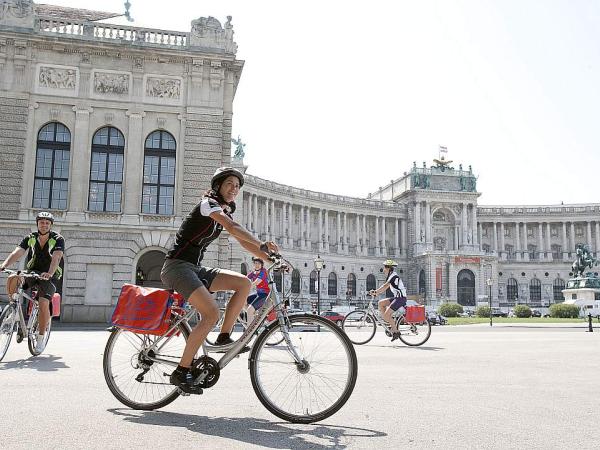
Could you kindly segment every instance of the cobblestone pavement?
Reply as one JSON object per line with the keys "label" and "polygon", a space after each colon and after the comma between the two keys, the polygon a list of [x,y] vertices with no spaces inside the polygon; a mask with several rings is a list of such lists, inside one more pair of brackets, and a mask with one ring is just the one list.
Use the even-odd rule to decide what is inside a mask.
{"label": "cobblestone pavement", "polygon": [[100,330],[82,331],[81,327],[55,327],[46,354],[36,358],[30,357],[26,345],[13,342],[0,367],[2,398],[0,417],[4,426],[0,448],[105,448],[226,448],[362,449],[385,448],[560,449],[569,448],[588,449],[597,448],[600,413],[598,409],[600,332],[589,333],[582,327],[479,326],[434,327],[431,339],[422,347],[412,348],[391,342],[379,331],[372,343],[356,348],[359,361],[359,376],[353,396],[337,414],[321,423],[300,426],[283,422],[264,409],[253,392],[247,368],[247,356],[239,357],[225,369],[218,384],[200,396],[181,398],[158,412],[133,411],[123,406],[111,395],[103,379],[102,354],[108,333]]}

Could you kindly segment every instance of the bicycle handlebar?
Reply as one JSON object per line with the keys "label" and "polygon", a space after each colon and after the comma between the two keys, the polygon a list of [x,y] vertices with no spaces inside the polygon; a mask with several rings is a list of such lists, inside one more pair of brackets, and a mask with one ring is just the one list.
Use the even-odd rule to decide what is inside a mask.
{"label": "bicycle handlebar", "polygon": [[5,272],[9,275],[17,275],[26,278],[42,279],[40,275],[36,273],[23,271],[19,270],[14,270],[8,269],[4,268],[6,269],[1,270],[1,272]]}

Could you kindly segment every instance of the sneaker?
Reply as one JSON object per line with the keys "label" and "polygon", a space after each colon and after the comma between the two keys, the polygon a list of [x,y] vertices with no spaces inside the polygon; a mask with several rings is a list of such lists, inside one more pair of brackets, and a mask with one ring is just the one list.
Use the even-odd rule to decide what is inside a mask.
{"label": "sneaker", "polygon": [[35,349],[36,353],[40,354],[44,351],[45,345],[45,335],[37,335],[36,338],[36,342]]}
{"label": "sneaker", "polygon": [[[214,346],[224,346],[229,345],[234,343],[236,341],[233,341],[229,335],[225,333],[220,333],[215,342]],[[239,353],[244,353],[250,351],[250,347],[246,346],[244,346],[240,351]],[[226,351],[224,350],[219,350],[221,351],[217,351],[217,353],[223,353]]]}
{"label": "sneaker", "polygon": [[391,340],[392,342],[398,339],[399,339],[400,335],[400,332],[394,332],[393,334],[392,332],[392,336]]}
{"label": "sneaker", "polygon": [[198,386],[194,386],[193,383],[194,379],[190,371],[185,371],[185,372],[175,369],[170,376],[170,383],[176,386],[184,392],[190,394],[202,394],[202,389]]}
{"label": "sneaker", "polygon": [[17,343],[21,343],[23,341],[24,337],[21,331],[21,330],[20,326],[18,330],[17,329],[17,334],[16,341]]}

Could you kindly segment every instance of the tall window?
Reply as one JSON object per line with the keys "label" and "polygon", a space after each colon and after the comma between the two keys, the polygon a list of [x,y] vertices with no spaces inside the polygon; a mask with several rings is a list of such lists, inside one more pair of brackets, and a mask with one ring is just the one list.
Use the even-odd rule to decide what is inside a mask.
{"label": "tall window", "polygon": [[534,260],[538,258],[537,246],[532,244],[528,244],[528,251],[530,260]]}
{"label": "tall window", "polygon": [[530,290],[530,300],[533,301],[537,301],[537,302],[541,301],[541,282],[538,278],[534,278],[532,279],[531,279],[529,288]]}
{"label": "tall window", "polygon": [[516,279],[512,278],[509,278],[507,284],[507,300],[511,301],[515,301],[518,297],[518,284]]}
{"label": "tall window", "polygon": [[62,124],[54,122],[44,126],[38,133],[33,198],[32,206],[36,208],[51,209],[67,209],[67,200],[71,136],[69,130]]}
{"label": "tall window", "polygon": [[511,260],[514,259],[514,246],[509,244],[505,244],[505,250],[507,257],[507,259]]}
{"label": "tall window", "polygon": [[366,289],[367,291],[376,289],[376,278],[373,274],[369,274],[366,279]]}
{"label": "tall window", "polygon": [[165,131],[154,131],[147,138],[145,142],[143,186],[142,203],[142,213],[172,215],[174,210],[175,167],[176,145],[175,140],[171,134]]}
{"label": "tall window", "polygon": [[352,273],[351,272],[348,276],[347,285],[347,297],[356,297],[356,276]]}
{"label": "tall window", "polygon": [[113,127],[103,127],[95,133],[92,143],[89,200],[88,207],[89,211],[121,212],[121,202],[124,150],[125,140],[123,134],[117,129]]}
{"label": "tall window", "polygon": [[331,296],[337,296],[337,277],[335,273],[331,272],[328,277],[328,295]]}
{"label": "tall window", "polygon": [[298,269],[294,269],[292,272],[291,279],[291,292],[295,294],[299,294],[300,292],[300,273]]}
{"label": "tall window", "polygon": [[554,280],[553,285],[553,298],[555,302],[562,302],[564,301],[564,297],[562,291],[565,287],[565,281],[559,278],[558,278]]}
{"label": "tall window", "polygon": [[309,293],[312,294],[316,294],[317,292],[317,274],[316,270],[312,270],[310,274],[310,280]]}
{"label": "tall window", "polygon": [[562,258],[562,246],[557,244],[552,244],[551,247],[552,255],[553,259],[558,259]]}

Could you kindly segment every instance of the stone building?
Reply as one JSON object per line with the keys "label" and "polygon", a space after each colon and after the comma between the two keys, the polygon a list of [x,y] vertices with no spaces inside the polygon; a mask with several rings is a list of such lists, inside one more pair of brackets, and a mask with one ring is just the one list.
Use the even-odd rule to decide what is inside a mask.
{"label": "stone building", "polygon": [[[21,238],[34,228],[37,210],[51,210],[57,219],[55,228],[66,237],[65,274],[62,284],[63,306],[61,321],[104,321],[110,316],[123,282],[160,285],[159,268],[182,219],[209,185],[210,176],[218,166],[234,164],[243,169],[243,151],[231,160],[232,104],[244,62],[237,59],[231,17],[223,24],[211,17],[194,20],[189,33],[106,24],[116,14],[35,4],[27,0],[1,0],[0,13],[0,257],[4,258]],[[247,174],[247,181],[239,198],[236,219],[261,239],[274,239],[296,270],[276,277],[277,289],[284,287],[295,307],[310,309],[320,287],[321,309],[363,304],[366,292],[383,283],[382,260],[395,259],[410,294],[421,296],[429,306],[450,300],[474,307],[491,289],[494,305],[508,307],[518,301],[541,307],[561,300],[576,242],[587,242],[597,256],[600,251],[600,205],[520,206],[481,206],[472,169],[454,168],[442,159],[421,167],[414,166],[402,176],[363,199],[341,196],[283,185]],[[235,240],[223,236],[206,256],[206,264],[246,272],[252,264]],[[318,254],[325,262],[318,284],[313,262]]]}

